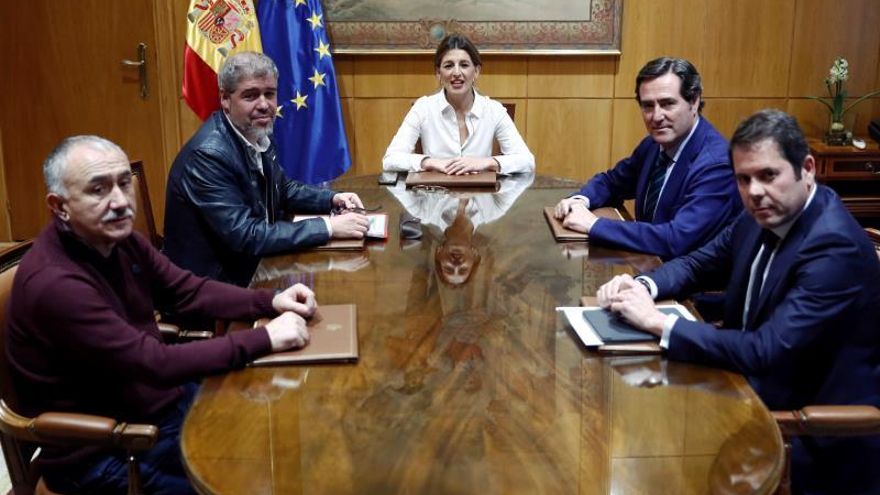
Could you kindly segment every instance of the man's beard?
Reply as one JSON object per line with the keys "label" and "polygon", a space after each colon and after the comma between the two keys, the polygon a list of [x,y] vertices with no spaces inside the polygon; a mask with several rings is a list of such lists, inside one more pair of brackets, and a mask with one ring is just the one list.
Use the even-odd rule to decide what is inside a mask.
{"label": "man's beard", "polygon": [[254,142],[258,142],[263,139],[271,136],[273,132],[274,121],[271,121],[268,126],[262,127],[256,126],[250,123],[243,133],[247,138],[253,139]]}

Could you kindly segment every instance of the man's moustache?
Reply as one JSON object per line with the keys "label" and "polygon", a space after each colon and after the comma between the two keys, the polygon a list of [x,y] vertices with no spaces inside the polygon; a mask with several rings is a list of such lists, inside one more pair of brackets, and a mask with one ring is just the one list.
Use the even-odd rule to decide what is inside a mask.
{"label": "man's moustache", "polygon": [[126,218],[134,218],[134,211],[131,207],[127,207],[123,210],[112,210],[103,216],[101,220],[103,222],[107,222],[119,220]]}

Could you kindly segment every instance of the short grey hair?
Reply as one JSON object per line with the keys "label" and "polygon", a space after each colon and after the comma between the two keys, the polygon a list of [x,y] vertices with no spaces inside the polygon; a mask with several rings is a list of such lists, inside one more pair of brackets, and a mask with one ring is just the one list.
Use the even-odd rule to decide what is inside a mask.
{"label": "short grey hair", "polygon": [[230,93],[234,92],[241,81],[247,79],[262,78],[271,74],[277,81],[278,75],[278,70],[273,60],[265,54],[251,51],[243,51],[230,56],[225,60],[218,74],[218,84],[220,91]]}
{"label": "short grey hair", "polygon": [[63,181],[63,173],[69,162],[69,157],[74,148],[81,145],[100,151],[115,152],[127,157],[125,153],[118,145],[104,138],[93,135],[80,135],[66,138],[50,152],[43,165],[44,181],[49,192],[66,198],[67,191]]}

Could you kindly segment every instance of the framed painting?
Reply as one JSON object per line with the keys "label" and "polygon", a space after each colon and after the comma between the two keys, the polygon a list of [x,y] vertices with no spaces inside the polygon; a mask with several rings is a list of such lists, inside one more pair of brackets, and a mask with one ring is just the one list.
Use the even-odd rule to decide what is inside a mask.
{"label": "framed painting", "polygon": [[485,53],[560,54],[620,54],[622,0],[406,0],[324,0],[324,10],[334,51],[338,53],[430,53],[445,35],[456,32],[466,35]]}

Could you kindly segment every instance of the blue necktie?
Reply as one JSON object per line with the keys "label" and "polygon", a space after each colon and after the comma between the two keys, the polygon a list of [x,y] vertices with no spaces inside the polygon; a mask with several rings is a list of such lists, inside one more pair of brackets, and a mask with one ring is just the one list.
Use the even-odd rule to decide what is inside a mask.
{"label": "blue necktie", "polygon": [[668,167],[673,161],[665,152],[661,151],[658,156],[657,161],[648,178],[648,183],[647,192],[644,205],[644,218],[647,222],[653,220],[656,208],[663,185],[665,180]]}
{"label": "blue necktie", "polygon": [[752,279],[750,282],[751,289],[748,304],[747,320],[743,322],[747,328],[751,328],[755,317],[764,279],[764,272],[765,272],[772,253],[780,239],[771,230],[764,229],[761,236],[761,240],[763,247],[761,254],[754,271]]}

